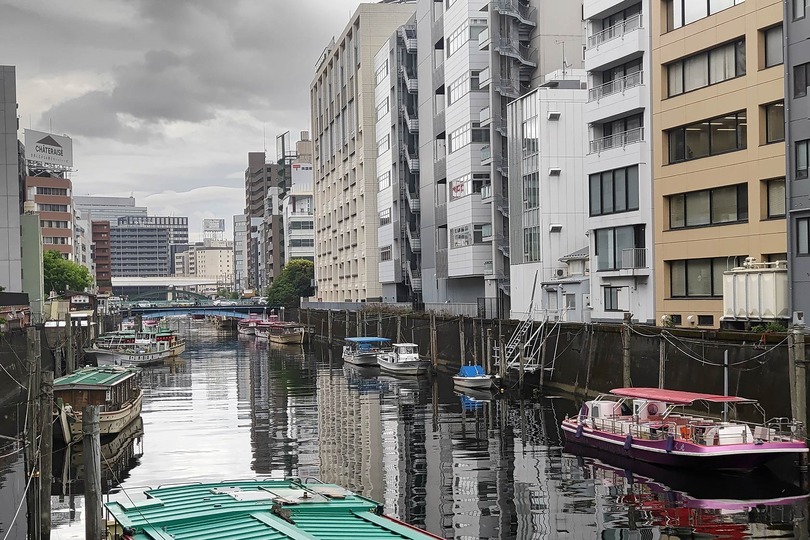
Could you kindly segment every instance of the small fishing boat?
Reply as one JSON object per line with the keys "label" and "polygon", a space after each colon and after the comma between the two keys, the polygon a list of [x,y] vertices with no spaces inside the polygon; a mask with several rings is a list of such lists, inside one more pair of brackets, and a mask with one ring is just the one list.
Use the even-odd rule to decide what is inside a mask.
{"label": "small fishing boat", "polygon": [[478,365],[461,366],[459,373],[452,378],[455,386],[461,389],[488,389],[499,386],[500,378],[498,375],[488,375],[482,366]]}
{"label": "small fishing boat", "polygon": [[[563,420],[562,427],[567,441],[599,449],[634,459],[668,466],[707,470],[751,470],[779,456],[808,453],[802,424],[782,418],[766,421],[764,412],[755,400],[739,397],[650,388],[618,388],[584,403],[578,415]],[[695,403],[720,404],[731,407],[742,404],[753,405],[762,415],[763,422],[759,424],[688,414],[682,409]],[[628,407],[628,399],[633,407]]]}
{"label": "small fishing boat", "polygon": [[256,479],[215,483],[198,483],[162,487],[145,491],[146,500],[105,503],[106,508],[113,521],[110,525],[109,537],[117,538],[124,528],[133,529],[135,538],[155,540],[203,538],[276,538],[305,539],[360,538],[425,540],[441,538],[381,513],[383,505],[338,486],[314,481]]}
{"label": "small fishing boat", "polygon": [[377,361],[382,371],[399,375],[420,375],[426,373],[430,370],[431,365],[429,361],[420,358],[418,350],[418,345],[413,343],[397,343],[392,345],[393,350],[377,354]]}
{"label": "small fishing boat", "polygon": [[120,366],[143,366],[158,363],[181,354],[185,351],[186,343],[184,339],[171,330],[158,329],[158,332],[117,332],[109,336],[105,335],[98,338],[92,347],[84,349],[85,355],[92,360],[99,366],[113,365]]}
{"label": "small fishing boat", "polygon": [[345,339],[348,344],[343,346],[343,360],[347,363],[359,366],[378,366],[377,358],[380,353],[386,352],[390,345],[391,340],[387,338],[373,337],[350,337]]}
{"label": "small fishing boat", "polygon": [[68,442],[80,439],[82,435],[82,411],[86,405],[101,405],[99,430],[102,436],[116,434],[139,417],[142,408],[143,394],[141,387],[141,369],[136,367],[105,366],[103,367],[85,367],[69,375],[55,379],[53,389],[54,401],[57,405],[58,420],[55,424],[55,434]]}

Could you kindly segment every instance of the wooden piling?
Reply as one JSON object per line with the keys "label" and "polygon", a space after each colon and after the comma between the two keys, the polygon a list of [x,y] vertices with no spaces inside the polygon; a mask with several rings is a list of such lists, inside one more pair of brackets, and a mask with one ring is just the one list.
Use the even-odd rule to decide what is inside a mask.
{"label": "wooden piling", "polygon": [[401,325],[402,321],[401,319],[401,315],[397,315],[396,320],[396,332],[395,341],[399,342],[401,339]]}
{"label": "wooden piling", "polygon": [[366,313],[361,313],[361,311],[356,311],[356,336],[365,336],[365,327],[363,319]]}
{"label": "wooden piling", "polygon": [[101,454],[99,429],[100,407],[96,405],[88,405],[83,409],[82,422],[85,496],[85,538],[91,540],[103,540],[104,536],[101,483]]}
{"label": "wooden piling", "polygon": [[380,312],[377,317],[377,337],[381,337],[382,335],[382,313]]}
{"label": "wooden piling", "polygon": [[666,341],[664,338],[663,330],[660,335],[659,352],[659,368],[658,387],[663,390],[665,383],[665,373],[666,351]]}
{"label": "wooden piling", "polygon": [[40,400],[41,434],[41,446],[40,487],[40,540],[49,540],[51,527],[51,496],[53,467],[52,466],[53,436],[53,387],[54,375],[53,371],[42,371]]}
{"label": "wooden piling", "polygon": [[622,357],[623,361],[622,365],[623,387],[632,387],[631,380],[630,343],[631,321],[632,314],[626,312],[624,315],[621,331],[622,341]]}
{"label": "wooden piling", "polygon": [[459,335],[460,357],[460,361],[462,366],[466,364],[465,335],[464,320],[464,316],[460,316],[458,321],[459,325]]}
{"label": "wooden piling", "polygon": [[789,350],[789,367],[791,383],[791,411],[793,419],[802,423],[806,427],[807,416],[806,407],[807,394],[806,383],[806,351],[804,339],[805,333],[805,329],[804,325],[794,325],[789,332],[788,338]]}
{"label": "wooden piling", "polygon": [[65,346],[66,358],[65,356],[66,364],[65,371],[66,375],[72,374],[76,368],[74,342],[72,320],[70,313],[66,313],[64,317],[65,327]]}
{"label": "wooden piling", "polygon": [[26,359],[28,372],[28,398],[26,406],[26,416],[25,435],[26,441],[25,452],[26,472],[30,482],[29,488],[26,492],[28,524],[28,538],[32,540],[40,540],[40,508],[39,501],[40,491],[39,487],[41,456],[41,448],[39,444],[39,425],[41,421],[39,413],[39,401],[36,397],[40,387],[40,361],[37,331],[36,327],[29,327],[26,332],[27,342],[27,355]]}
{"label": "wooden piling", "polygon": [[486,369],[486,373],[490,375],[492,374],[492,328],[486,328],[486,348],[484,352],[484,356]]}
{"label": "wooden piling", "polygon": [[525,360],[526,338],[526,334],[523,334],[520,340],[519,348],[519,388],[522,392],[523,389],[525,370]]}
{"label": "wooden piling", "polygon": [[472,320],[472,333],[473,355],[473,364],[477,365],[481,365],[478,355],[478,339],[476,319],[474,317]]}
{"label": "wooden piling", "polygon": [[[498,349],[499,369],[499,373],[503,381],[506,375],[507,361],[505,355],[505,342],[503,334],[499,334],[498,339]],[[499,324],[500,327],[500,321]]]}
{"label": "wooden piling", "polygon": [[328,334],[327,335],[328,339],[327,340],[330,348],[333,344],[333,316],[332,311],[330,308],[327,312],[327,330]]}
{"label": "wooden piling", "polygon": [[432,364],[435,369],[438,365],[438,345],[437,340],[436,317],[432,311],[430,314],[430,336]]}

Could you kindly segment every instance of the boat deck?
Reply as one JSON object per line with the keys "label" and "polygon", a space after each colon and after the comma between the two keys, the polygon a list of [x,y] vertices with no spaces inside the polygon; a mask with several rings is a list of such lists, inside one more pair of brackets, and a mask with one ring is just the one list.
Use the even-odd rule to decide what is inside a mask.
{"label": "boat deck", "polygon": [[106,504],[107,509],[120,527],[131,527],[136,529],[136,540],[178,540],[203,538],[232,539],[262,538],[273,539],[344,539],[361,540],[365,538],[384,539],[390,538],[419,540],[439,538],[424,531],[381,515],[381,505],[335,485],[316,483],[300,483],[294,480],[256,480],[184,485],[154,489],[146,492],[148,500],[140,502],[114,502]]}

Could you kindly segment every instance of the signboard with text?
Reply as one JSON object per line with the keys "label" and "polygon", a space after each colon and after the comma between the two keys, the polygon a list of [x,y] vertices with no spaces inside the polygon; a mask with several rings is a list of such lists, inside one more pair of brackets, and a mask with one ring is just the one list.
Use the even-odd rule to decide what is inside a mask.
{"label": "signboard with text", "polygon": [[29,129],[25,129],[25,154],[26,160],[70,169],[73,165],[72,142],[71,137],[56,135]]}
{"label": "signboard with text", "polygon": [[203,227],[204,231],[208,231],[225,232],[225,219],[203,219]]}

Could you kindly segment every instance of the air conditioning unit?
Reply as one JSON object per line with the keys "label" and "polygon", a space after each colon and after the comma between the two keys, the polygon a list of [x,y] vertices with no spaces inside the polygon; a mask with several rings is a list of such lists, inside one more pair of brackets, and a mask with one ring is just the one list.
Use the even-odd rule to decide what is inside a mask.
{"label": "air conditioning unit", "polygon": [[561,168],[559,167],[552,167],[550,168],[549,169],[549,176],[560,176],[561,172]]}
{"label": "air conditioning unit", "polygon": [[561,232],[563,227],[562,224],[555,223],[551,223],[549,227],[549,232],[553,233],[557,233]]}
{"label": "air conditioning unit", "polygon": [[555,111],[549,111],[547,114],[547,119],[551,121],[555,121],[559,120],[561,116],[561,112]]}
{"label": "air conditioning unit", "polygon": [[554,269],[554,276],[558,279],[565,277],[566,273],[565,269],[561,268],[556,268],[558,269]]}

